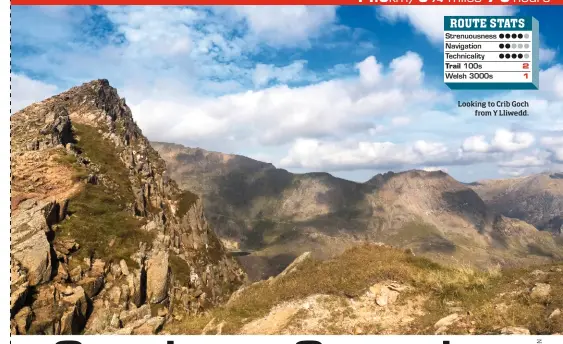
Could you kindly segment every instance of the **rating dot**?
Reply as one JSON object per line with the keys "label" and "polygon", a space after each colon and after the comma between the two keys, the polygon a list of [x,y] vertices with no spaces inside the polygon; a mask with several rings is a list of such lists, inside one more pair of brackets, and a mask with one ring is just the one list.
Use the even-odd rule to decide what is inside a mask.
{"label": "rating dot", "polygon": [[523,38],[523,34],[519,33],[521,34],[518,34],[518,38],[521,39]]}
{"label": "rating dot", "polygon": [[504,54],[499,54],[499,58],[502,59],[504,58]]}
{"label": "rating dot", "polygon": [[499,37],[499,38],[503,39],[504,38],[504,34],[500,34]]}
{"label": "rating dot", "polygon": [[529,58],[529,54],[524,54],[524,56],[527,60]]}
{"label": "rating dot", "polygon": [[523,54],[518,54],[518,58],[521,59],[523,58]]}
{"label": "rating dot", "polygon": [[510,49],[511,44],[510,46],[510,44],[507,44],[505,45],[507,49]]}
{"label": "rating dot", "polygon": [[530,48],[529,47],[529,44],[525,44],[524,47],[526,49]]}
{"label": "rating dot", "polygon": [[518,44],[518,48],[521,49],[523,48],[523,45],[522,44]]}
{"label": "rating dot", "polygon": [[513,59],[517,58],[517,55],[516,54],[512,54],[512,58],[515,58]]}
{"label": "rating dot", "polygon": [[505,34],[506,39],[510,39],[510,34]]}
{"label": "rating dot", "polygon": [[504,48],[504,44],[500,43],[502,44],[499,44],[499,48],[502,49]]}
{"label": "rating dot", "polygon": [[506,54],[505,57],[505,58],[510,59],[510,54]]}
{"label": "rating dot", "polygon": [[517,34],[513,33],[512,36],[513,39],[516,39],[517,38]]}
{"label": "rating dot", "polygon": [[529,34],[524,34],[524,38],[528,39],[529,38]]}

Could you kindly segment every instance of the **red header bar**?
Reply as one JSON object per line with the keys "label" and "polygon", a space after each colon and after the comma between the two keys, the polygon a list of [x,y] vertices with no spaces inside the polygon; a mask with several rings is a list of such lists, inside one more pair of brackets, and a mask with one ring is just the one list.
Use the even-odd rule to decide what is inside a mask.
{"label": "red header bar", "polygon": [[11,5],[355,5],[374,6],[397,5],[411,6],[418,5],[506,5],[515,5],[519,6],[528,5],[563,5],[563,0],[160,0],[162,1],[154,0],[12,0]]}

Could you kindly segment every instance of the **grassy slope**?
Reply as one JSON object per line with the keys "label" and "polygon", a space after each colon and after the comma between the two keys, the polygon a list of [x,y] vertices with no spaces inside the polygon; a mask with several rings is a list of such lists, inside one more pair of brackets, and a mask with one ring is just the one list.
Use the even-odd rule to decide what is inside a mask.
{"label": "grassy slope", "polygon": [[[286,301],[302,299],[313,294],[326,294],[341,298],[350,298],[360,296],[373,284],[387,280],[393,280],[413,286],[414,290],[408,293],[407,298],[421,295],[430,297],[425,305],[426,314],[416,318],[407,333],[433,333],[433,323],[451,313],[446,304],[453,302],[471,312],[476,333],[493,332],[504,326],[526,326],[534,333],[551,333],[563,331],[563,324],[547,318],[555,308],[563,308],[563,273],[549,273],[539,279],[530,278],[530,270],[525,269],[489,272],[476,271],[466,268],[446,268],[422,257],[414,257],[401,250],[365,244],[348,250],[337,258],[326,261],[308,261],[297,271],[281,278],[273,284],[263,283],[254,284],[242,292],[241,296],[227,306],[215,310],[203,317],[189,318],[169,325],[168,330],[172,333],[184,333],[199,334],[204,325],[213,317],[226,322],[223,333],[236,333],[243,324],[266,315],[272,307]],[[530,299],[528,291],[537,281],[548,282],[552,287],[552,295],[546,302],[535,302]],[[506,312],[499,312],[494,306],[501,303],[507,304]],[[549,271],[550,265],[542,268]],[[453,328],[451,332],[459,331]]]}
{"label": "grassy slope", "polygon": [[[126,204],[133,202],[133,194],[127,169],[120,159],[113,145],[105,141],[98,132],[96,128],[81,124],[73,124],[73,130],[79,138],[78,146],[84,156],[88,157],[92,163],[100,168],[100,172],[108,181],[108,186],[100,182],[96,185],[86,184],[80,193],[70,200],[69,207],[70,217],[61,223],[57,232],[57,238],[68,237],[74,239],[81,245],[81,249],[75,254],[79,262],[84,258],[93,256],[111,260],[124,259],[131,264],[130,255],[139,249],[139,242],[152,242],[152,237],[150,233],[139,230],[143,222],[133,216],[126,209]],[[86,168],[78,164],[72,156],[68,155],[63,157],[61,161],[72,164],[76,171],[76,178],[83,178],[88,174]]]}

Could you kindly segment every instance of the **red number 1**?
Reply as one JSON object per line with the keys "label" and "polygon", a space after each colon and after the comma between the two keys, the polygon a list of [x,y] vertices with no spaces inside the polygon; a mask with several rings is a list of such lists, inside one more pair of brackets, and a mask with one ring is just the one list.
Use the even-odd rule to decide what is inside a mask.
{"label": "red number 1", "polygon": [[524,73],[526,79],[528,79],[528,73]]}

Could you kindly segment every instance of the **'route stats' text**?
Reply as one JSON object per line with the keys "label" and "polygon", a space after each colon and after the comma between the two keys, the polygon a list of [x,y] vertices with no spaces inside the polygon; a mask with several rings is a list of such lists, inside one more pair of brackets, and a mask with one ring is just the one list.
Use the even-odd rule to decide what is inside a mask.
{"label": "'route stats' text", "polygon": [[526,24],[525,19],[521,18],[450,18],[450,28],[453,29],[487,29],[485,28],[494,29],[523,29]]}

